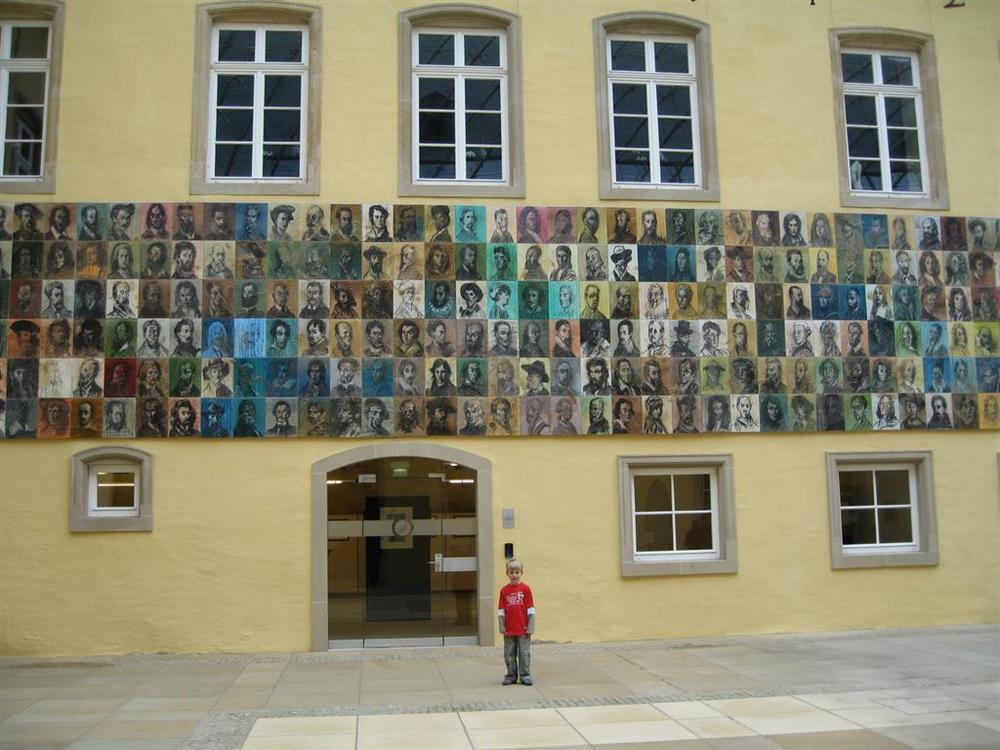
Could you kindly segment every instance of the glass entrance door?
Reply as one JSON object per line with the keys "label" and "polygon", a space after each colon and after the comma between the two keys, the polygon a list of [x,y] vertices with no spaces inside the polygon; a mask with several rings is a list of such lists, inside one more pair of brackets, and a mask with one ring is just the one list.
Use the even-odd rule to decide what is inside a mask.
{"label": "glass entrance door", "polygon": [[424,458],[375,459],[333,471],[327,476],[329,635],[330,647],[436,645],[477,642],[475,471],[455,464]]}

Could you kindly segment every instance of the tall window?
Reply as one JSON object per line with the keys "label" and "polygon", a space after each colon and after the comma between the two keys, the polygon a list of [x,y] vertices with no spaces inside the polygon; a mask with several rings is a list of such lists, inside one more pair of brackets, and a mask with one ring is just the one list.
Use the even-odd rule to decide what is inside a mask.
{"label": "tall window", "polygon": [[26,22],[0,23],[0,133],[2,133],[3,155],[2,173],[4,177],[42,176],[50,55],[50,27],[46,22]]}
{"label": "tall window", "polygon": [[896,453],[866,454],[829,453],[827,457],[830,500],[830,523],[832,564],[834,568],[849,568],[918,565],[935,565],[938,561],[932,460],[929,452],[900,452]]}
{"label": "tall window", "polygon": [[298,180],[305,174],[308,84],[308,33],[305,27],[226,25],[215,27],[213,35],[210,98],[212,103],[209,120],[209,173],[213,179]]}
{"label": "tall window", "polygon": [[893,194],[924,193],[926,168],[924,156],[926,152],[923,142],[923,109],[917,60],[913,53],[862,50],[842,50],[841,63],[844,85],[844,106],[851,190]]}
{"label": "tall window", "polygon": [[615,183],[619,185],[651,185],[693,186],[700,183],[699,140],[697,126],[697,83],[692,42],[681,39],[637,39],[610,37],[608,41],[610,122]]}
{"label": "tall window", "polygon": [[735,510],[732,485],[732,462],[729,456],[686,456],[682,457],[620,457],[622,524],[622,575],[644,575],[733,572],[736,568]]}
{"label": "tall window", "polygon": [[598,124],[601,197],[664,200],[718,200],[719,190],[714,125],[714,109],[709,28],[703,23],[670,14],[630,11],[594,20],[598,81]]}
{"label": "tall window", "polygon": [[413,32],[413,88],[415,92],[413,130],[416,140],[413,156],[413,169],[419,180],[448,180],[503,183],[509,171],[509,156],[507,126],[503,114],[507,108],[507,70],[505,33],[418,30]]}
{"label": "tall window", "polygon": [[38,0],[31,3],[9,3],[0,1],[0,190],[33,193],[50,193],[55,191],[56,138],[59,103],[57,93],[59,86],[64,7],[62,0]]}
{"label": "tall window", "polygon": [[830,30],[841,205],[855,207],[936,208],[946,210],[949,206],[934,41],[930,36],[913,32],[880,28],[848,28]]}
{"label": "tall window", "polygon": [[197,6],[197,59],[193,101],[195,128],[192,140],[190,192],[194,194],[267,195],[317,195],[320,191],[320,134],[321,130],[322,6],[249,0],[240,3],[228,2],[206,3]]}
{"label": "tall window", "polygon": [[520,197],[524,195],[523,128],[521,119],[520,30],[518,17],[501,11],[464,5],[441,5],[400,13],[400,155],[399,192],[403,195],[443,195]]}

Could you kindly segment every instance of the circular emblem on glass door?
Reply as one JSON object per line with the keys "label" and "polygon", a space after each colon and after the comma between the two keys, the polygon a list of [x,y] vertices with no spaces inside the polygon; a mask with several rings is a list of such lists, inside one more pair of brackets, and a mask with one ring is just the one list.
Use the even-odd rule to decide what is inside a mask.
{"label": "circular emblem on glass door", "polygon": [[406,518],[399,518],[394,520],[391,527],[394,536],[399,537],[405,537],[412,534],[414,527],[412,521]]}

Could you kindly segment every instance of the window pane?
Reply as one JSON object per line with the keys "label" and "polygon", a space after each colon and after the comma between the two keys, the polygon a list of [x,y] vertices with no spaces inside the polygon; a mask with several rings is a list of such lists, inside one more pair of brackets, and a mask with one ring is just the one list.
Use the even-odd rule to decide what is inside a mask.
{"label": "window pane", "polygon": [[502,180],[502,150],[498,148],[468,148],[466,152],[466,171],[468,179],[491,180]]}
{"label": "window pane", "polygon": [[897,505],[910,503],[909,488],[909,472],[905,470],[879,470],[874,473],[878,505]]}
{"label": "window pane", "polygon": [[919,159],[919,139],[917,130],[904,130],[889,128],[888,133],[889,154],[890,158],[903,159]]}
{"label": "window pane", "polygon": [[690,89],[685,86],[657,86],[657,108],[659,116],[691,116]]}
{"label": "window pane", "polygon": [[255,60],[255,30],[219,30],[218,60],[223,61],[243,62]]}
{"label": "window pane", "polygon": [[215,149],[215,176],[222,177],[247,177],[252,175],[251,167],[252,150],[250,145],[217,145]]}
{"label": "window pane", "polygon": [[25,104],[45,104],[45,82],[46,74],[42,72],[10,72],[9,77],[9,84],[8,103],[16,105]]}
{"label": "window pane", "polygon": [[13,27],[12,32],[10,57],[14,59],[45,59],[48,55],[48,27]]}
{"label": "window pane", "polygon": [[303,33],[299,31],[267,31],[265,38],[265,61],[270,62],[302,62],[303,44]]}
{"label": "window pane", "polygon": [[419,117],[419,132],[418,136],[421,143],[455,143],[455,118],[453,113],[434,113],[420,112]]}
{"label": "window pane", "polygon": [[418,44],[418,64],[454,65],[454,35],[420,34]]}
{"label": "window pane", "polygon": [[216,141],[252,141],[253,115],[252,110],[242,109],[218,109],[216,123]]}
{"label": "window pane", "polygon": [[872,471],[841,471],[839,475],[840,493],[840,501],[841,507],[864,505],[874,505],[872,478]]}
{"label": "window pane", "polygon": [[301,110],[273,110],[267,109],[264,114],[264,141],[300,141]]}
{"label": "window pane", "polygon": [[26,176],[34,176],[41,175],[41,165],[42,142],[4,143],[3,166],[3,174],[9,176],[19,175]]}
{"label": "window pane", "polygon": [[614,117],[614,143],[616,147],[644,148],[649,146],[648,127],[648,120],[644,117]]}
{"label": "window pane", "polygon": [[40,140],[42,136],[44,113],[44,107],[10,107],[7,112],[7,125],[6,134],[7,140]]}
{"label": "window pane", "polygon": [[419,78],[419,109],[438,109],[453,110],[455,106],[455,98],[454,91],[456,82],[452,79]]}
{"label": "window pane", "polygon": [[875,97],[849,95],[845,95],[845,112],[847,124],[858,125],[876,125],[877,123],[875,104]]}
{"label": "window pane", "polygon": [[289,76],[267,75],[265,79],[264,106],[278,106],[297,107],[301,105],[301,94],[302,78],[298,76]]}
{"label": "window pane", "polygon": [[501,99],[500,92],[501,84],[499,80],[482,80],[470,79],[465,81],[465,105],[467,110],[486,110],[499,112],[501,108]]}
{"label": "window pane", "polygon": [[917,127],[917,121],[915,100],[911,98],[886,97],[885,102],[885,108],[886,122],[887,126],[902,127]]}
{"label": "window pane", "polygon": [[611,41],[611,69],[617,71],[645,71],[645,44],[640,41]]}
{"label": "window pane", "polygon": [[455,148],[430,147],[420,147],[420,178],[428,178],[453,179],[456,175]]}
{"label": "window pane", "polygon": [[695,179],[693,153],[687,152],[666,152],[660,151],[661,183],[693,184]]}
{"label": "window pane", "polygon": [[842,530],[842,540],[844,545],[876,544],[875,526],[875,512],[871,510],[845,510],[841,512]]}
{"label": "window pane", "polygon": [[911,63],[911,58],[904,56],[899,56],[881,55],[881,62],[883,83],[887,85],[913,85],[913,79]]}
{"label": "window pane", "polygon": [[683,43],[666,43],[656,42],[654,46],[654,62],[656,72],[689,73],[688,59],[688,45]]}
{"label": "window pane", "polygon": [[913,543],[911,513],[908,508],[878,509],[879,531],[879,542],[884,544],[895,543]]}
{"label": "window pane", "polygon": [[640,475],[634,477],[634,495],[635,511],[640,512],[667,511],[672,510],[671,497],[671,484],[669,476],[660,477]]}
{"label": "window pane", "polygon": [[650,182],[651,176],[649,164],[649,155],[647,151],[615,151],[616,167],[616,180],[623,182]]}
{"label": "window pane", "polygon": [[498,145],[502,144],[501,133],[501,118],[499,114],[471,114],[466,116],[466,142],[472,144],[483,144]]}
{"label": "window pane", "polygon": [[300,177],[300,146],[288,144],[282,145],[264,143],[263,148],[263,161],[262,176],[267,177]]}
{"label": "window pane", "polygon": [[646,87],[641,84],[613,84],[612,90],[613,94],[613,114],[646,114],[647,110],[646,95]]}
{"label": "window pane", "polygon": [[500,41],[498,36],[492,36],[465,35],[465,66],[479,66],[500,67]]}
{"label": "window pane", "polygon": [[874,128],[848,127],[848,140],[849,154],[851,157],[864,158],[879,158],[878,130]]}
{"label": "window pane", "polygon": [[672,518],[671,514],[662,516],[635,516],[635,544],[637,552],[673,551]]}
{"label": "window pane", "polygon": [[881,164],[879,161],[867,160],[852,160],[851,165],[851,177],[852,189],[861,190],[882,190],[882,181]]}
{"label": "window pane", "polygon": [[903,162],[891,161],[890,164],[892,187],[893,191],[906,192],[918,192],[922,191],[922,180],[920,162]]}
{"label": "window pane", "polygon": [[712,517],[710,513],[698,513],[696,514],[682,514],[675,517],[677,528],[677,550],[682,551],[704,551],[713,549],[712,530]]}
{"label": "window pane", "polygon": [[253,76],[243,75],[218,75],[217,80],[217,106],[253,106],[254,81]]}
{"label": "window pane", "polygon": [[675,506],[676,510],[711,510],[711,500],[710,477],[705,474],[679,474],[674,476]]}
{"label": "window pane", "polygon": [[873,83],[873,71],[871,55],[866,54],[846,53],[842,55],[842,69],[844,82]]}
{"label": "window pane", "polygon": [[97,485],[96,508],[130,508],[135,507],[135,475],[130,472],[97,472]]}
{"label": "window pane", "polygon": [[692,124],[691,120],[687,119],[659,118],[659,142],[660,148],[675,149],[693,149],[693,143]]}

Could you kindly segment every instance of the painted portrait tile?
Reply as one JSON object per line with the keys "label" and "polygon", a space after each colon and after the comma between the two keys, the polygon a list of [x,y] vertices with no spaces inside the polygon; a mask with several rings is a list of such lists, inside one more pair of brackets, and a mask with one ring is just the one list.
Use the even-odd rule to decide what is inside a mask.
{"label": "painted portrait tile", "polygon": [[637,396],[615,396],[612,400],[612,434],[640,434],[642,426],[641,398]]}
{"label": "painted portrait tile", "polygon": [[416,204],[396,204],[394,211],[394,220],[393,237],[396,242],[419,243],[424,241],[424,206]]}
{"label": "painted portrait tile", "polygon": [[916,240],[916,249],[922,250],[938,251],[942,250],[940,219],[936,216],[912,216],[914,236]]}
{"label": "painted portrait tile", "polygon": [[578,235],[575,241],[579,244],[607,244],[607,224],[603,219],[601,209],[591,206],[577,208],[577,214],[579,216]]}
{"label": "painted portrait tile", "polygon": [[[780,244],[778,211],[760,210],[754,210],[751,215],[752,221],[752,237],[754,246],[776,246]],[[743,244],[741,243],[730,243],[726,244]]]}
{"label": "painted portrait tile", "polygon": [[[107,277],[108,251],[107,243],[99,241],[86,241],[78,244],[76,275],[78,279],[101,279]],[[37,276],[37,273],[31,273],[31,265],[24,262],[23,254],[20,247],[15,246],[13,250],[11,277],[15,278],[25,276]],[[28,269],[27,273],[23,272],[26,267]]]}
{"label": "painted portrait tile", "polygon": [[516,281],[518,271],[518,247],[511,243],[491,245],[486,253],[487,269],[487,278],[493,281]]}
{"label": "painted portrait tile", "polygon": [[964,251],[968,249],[966,234],[966,223],[964,217],[950,216],[946,216],[941,218],[942,232],[942,240],[943,246],[946,251]]}
{"label": "painted portrait tile", "polygon": [[722,244],[724,239],[723,226],[723,216],[722,211],[714,209],[696,209],[695,214],[695,243],[701,245],[713,245]]}
{"label": "painted portrait tile", "polygon": [[137,258],[140,278],[145,279],[164,279],[170,276],[172,268],[172,246],[170,242],[161,240],[141,241],[138,246]]}
{"label": "painted portrait tile", "polygon": [[267,437],[279,438],[284,437],[294,437],[297,433],[297,404],[296,399],[268,398],[265,405],[265,420],[266,428],[265,433]]}
{"label": "painted portrait tile", "polygon": [[788,430],[788,400],[785,394],[768,394],[760,397],[760,432],[784,432]]}
{"label": "painted portrait tile", "polygon": [[729,396],[720,395],[702,396],[702,410],[704,421],[703,432],[730,432],[732,425],[732,419]]}
{"label": "painted portrait tile", "polygon": [[829,394],[817,397],[818,428],[823,431],[845,431],[843,396],[837,394]]}
{"label": "painted portrait tile", "polygon": [[861,215],[857,214],[837,213],[834,216],[836,247],[839,249],[862,250],[864,246]]}
{"label": "painted portrait tile", "polygon": [[485,206],[463,204],[455,206],[454,243],[484,243],[486,239],[486,223]]}
{"label": "painted portrait tile", "polygon": [[611,423],[610,418],[612,411],[611,398],[607,396],[594,396],[590,397],[584,397],[581,409],[584,433],[593,435],[611,434]]}
{"label": "painted portrait tile", "polygon": [[924,396],[925,402],[927,419],[926,428],[931,429],[954,429],[954,420],[952,408],[952,398],[950,394],[938,393],[929,393]]}
{"label": "painted portrait tile", "polygon": [[577,240],[577,216],[575,207],[548,207],[543,209],[545,225],[548,229],[545,242],[553,244],[574,244]]}
{"label": "painted portrait tile", "polygon": [[729,332],[730,352],[731,357],[755,357],[757,353],[757,340],[756,323],[751,320],[729,320],[728,325]]}
{"label": "painted portrait tile", "polygon": [[971,251],[988,251],[997,247],[997,237],[995,236],[996,222],[984,217],[969,217],[967,221],[967,235],[968,249]]}
{"label": "painted portrait tile", "polygon": [[454,233],[452,208],[444,204],[425,205],[425,214],[424,225],[426,242],[431,243],[454,243]]}
{"label": "painted portrait tile", "polygon": [[614,207],[606,209],[606,215],[607,235],[609,244],[619,243],[626,244],[635,244],[637,239],[637,228],[636,209],[627,207]]}
{"label": "painted portrait tile", "polygon": [[438,436],[455,435],[457,431],[457,416],[456,399],[447,397],[425,398],[424,407],[426,416],[425,433],[429,436]]}
{"label": "painted portrait tile", "polygon": [[1000,396],[993,394],[978,394],[979,428],[986,430],[996,430],[1000,429]]}
{"label": "painted portrait tile", "polygon": [[458,402],[458,409],[459,423],[458,434],[465,436],[481,436],[487,434],[488,429],[487,418],[487,404],[485,398],[460,398]]}
{"label": "painted portrait tile", "polygon": [[515,244],[516,240],[516,210],[513,206],[505,205],[491,205],[486,208],[487,222],[487,231],[486,235],[490,244]]}
{"label": "painted portrait tile", "polygon": [[42,215],[37,222],[38,230],[42,232],[42,239],[48,242],[55,241],[62,241],[67,242],[77,239],[76,214],[77,216],[76,204],[60,202],[42,204],[40,208]]}
{"label": "painted portrait tile", "polygon": [[218,399],[202,399],[201,406],[202,411],[201,436],[205,438],[225,438],[232,436],[233,422],[233,404],[231,399],[226,398]]}
{"label": "painted portrait tile", "polygon": [[760,428],[758,396],[746,394],[730,397],[731,432],[758,432]]}
{"label": "painted portrait tile", "polygon": [[976,396],[969,394],[956,394],[952,396],[953,418],[953,423],[954,429],[978,429],[979,416],[978,411],[978,405]]}
{"label": "painted portrait tile", "polygon": [[236,205],[232,203],[211,203],[206,206],[204,213],[203,238],[208,241],[231,241],[236,239]]}
{"label": "painted portrait tile", "polygon": [[105,399],[104,406],[103,436],[107,438],[128,438],[135,437],[135,399]]}
{"label": "painted portrait tile", "polygon": [[861,216],[863,235],[863,243],[865,248],[872,249],[889,249],[889,234],[888,217],[884,214],[864,214]]}
{"label": "painted portrait tile", "polygon": [[[104,414],[102,401],[96,399],[71,399],[70,425],[72,438],[93,438],[100,437],[103,433],[103,420]],[[165,435],[165,429],[162,434]]]}
{"label": "painted portrait tile", "polygon": [[696,241],[696,230],[695,211],[691,209],[667,209],[665,213],[665,239],[667,243],[681,245],[693,245]]}
{"label": "painted portrait tile", "polygon": [[239,203],[234,207],[235,233],[235,238],[242,241],[261,242],[267,239],[268,210],[266,203]]}
{"label": "painted portrait tile", "polygon": [[748,246],[753,245],[753,238],[751,216],[750,211],[742,210],[725,210],[724,215],[724,239],[726,245],[739,246]]}
{"label": "painted portrait tile", "polygon": [[297,371],[297,396],[305,398],[321,398],[329,396],[330,386],[329,360],[325,357],[303,357],[298,360]]}
{"label": "painted portrait tile", "polygon": [[806,221],[806,212],[802,211],[782,211],[780,214],[780,244],[787,247],[792,246],[806,246],[808,243],[808,227]]}
{"label": "painted portrait tile", "polygon": [[697,397],[690,394],[672,397],[673,432],[676,434],[695,433],[701,432],[703,423],[701,400]]}
{"label": "painted portrait tile", "polygon": [[412,397],[397,397],[394,404],[396,417],[395,426],[395,434],[399,437],[425,436],[425,417],[424,402],[422,398]]}
{"label": "painted portrait tile", "polygon": [[[91,242],[107,239],[108,205],[101,203],[80,203],[77,207],[77,238],[82,241]],[[13,221],[13,205],[7,213],[9,223]]]}

